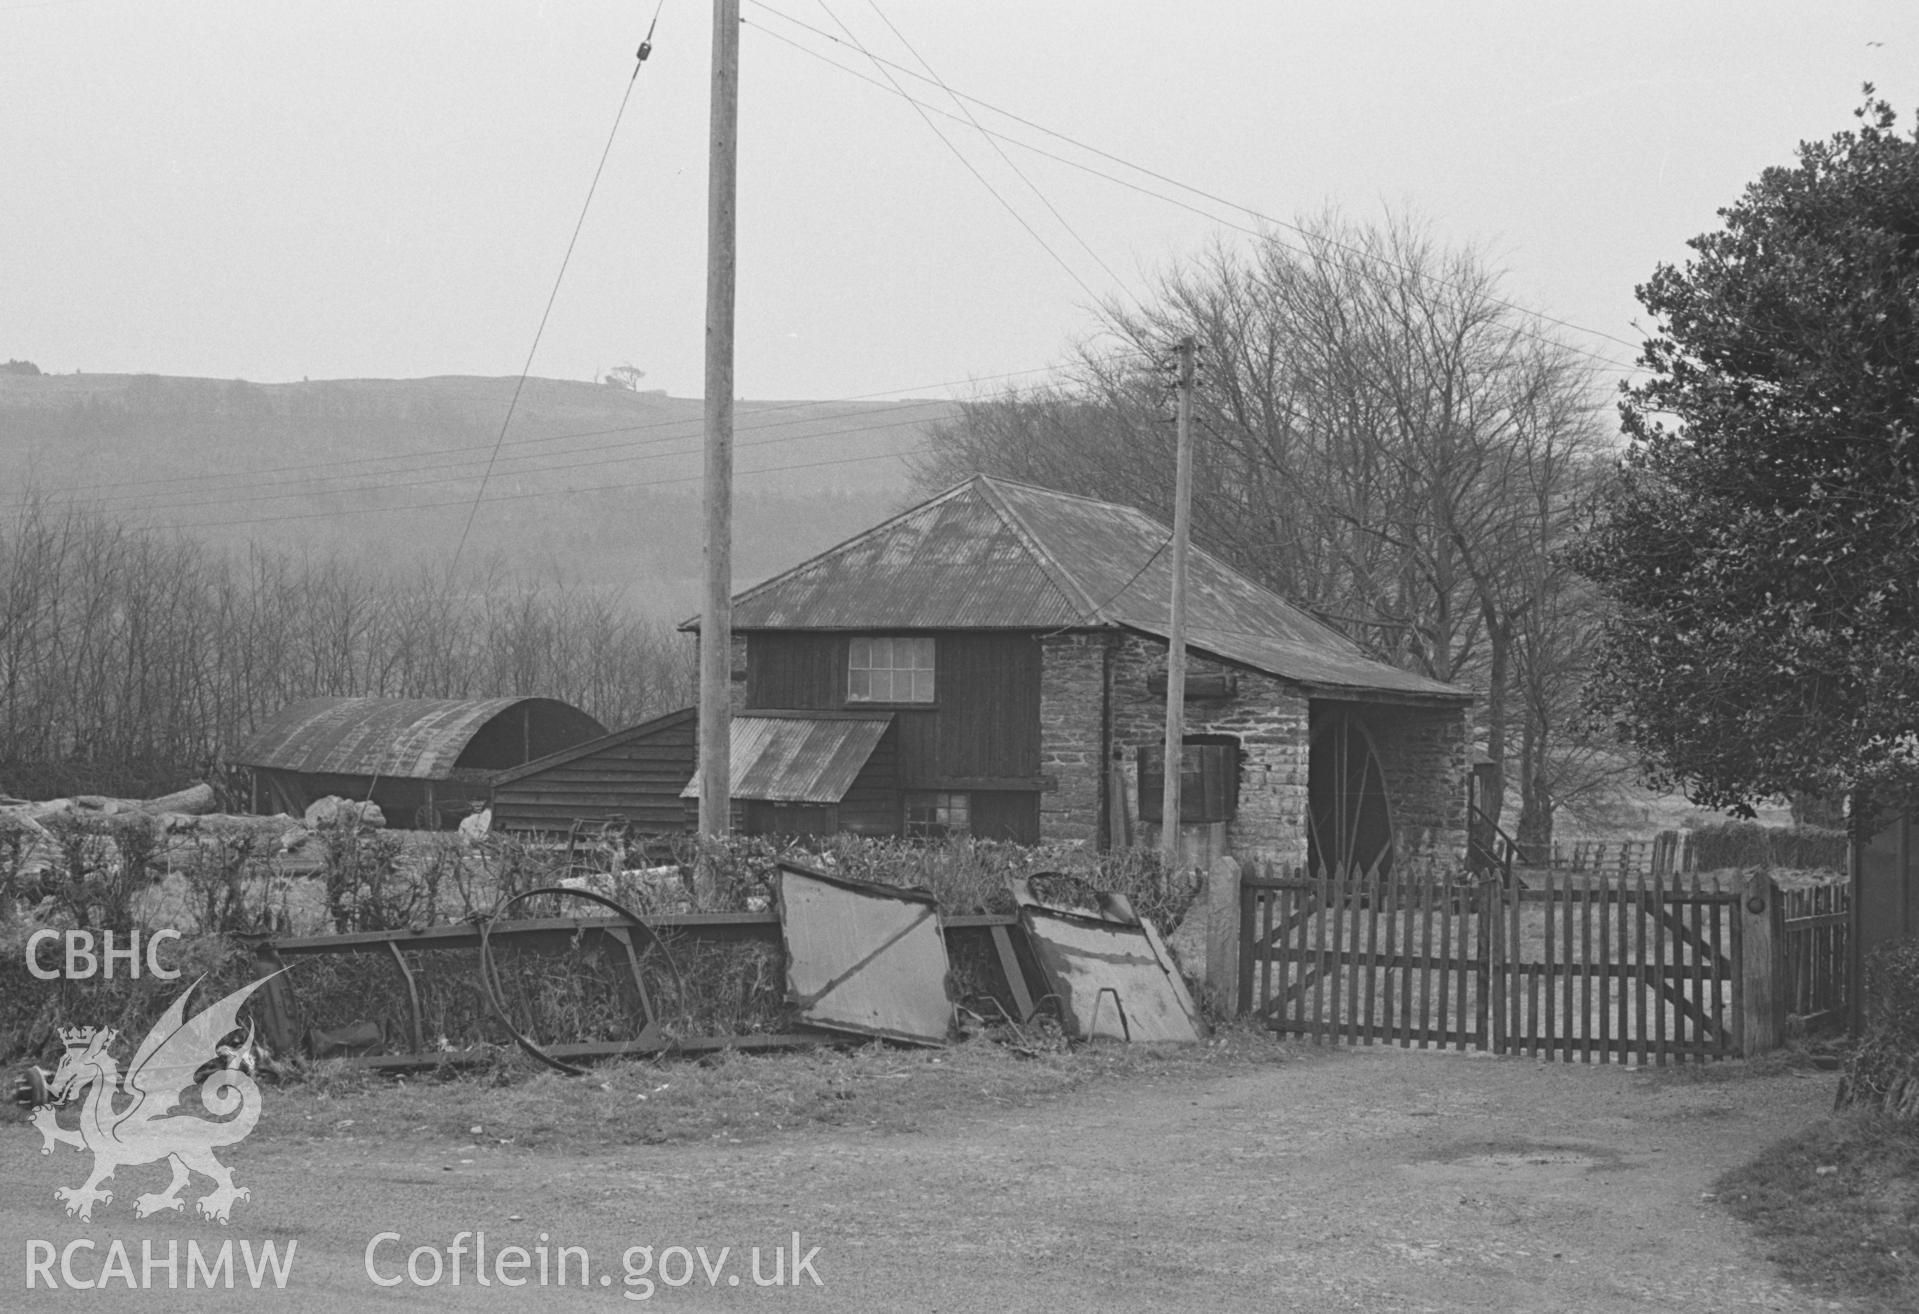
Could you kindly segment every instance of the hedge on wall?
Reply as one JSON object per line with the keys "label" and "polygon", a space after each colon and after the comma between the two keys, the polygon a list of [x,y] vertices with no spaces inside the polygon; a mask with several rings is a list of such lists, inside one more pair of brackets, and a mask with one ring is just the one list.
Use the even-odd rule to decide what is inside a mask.
{"label": "hedge on wall", "polygon": [[1767,868],[1847,870],[1847,834],[1846,830],[1813,826],[1769,826],[1753,822],[1731,821],[1690,831],[1693,870],[1712,871],[1728,868]]}

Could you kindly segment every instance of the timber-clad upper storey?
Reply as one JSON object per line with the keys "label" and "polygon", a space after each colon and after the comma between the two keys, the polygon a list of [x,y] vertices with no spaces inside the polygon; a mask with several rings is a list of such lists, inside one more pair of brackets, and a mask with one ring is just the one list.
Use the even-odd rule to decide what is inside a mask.
{"label": "timber-clad upper storey", "polygon": [[[1137,510],[980,474],[734,599],[734,629],[862,631],[1120,629],[1166,638],[1172,586],[1168,528]],[[1202,550],[1192,550],[1188,569],[1188,642],[1192,648],[1304,686],[1464,702],[1467,692],[1372,659],[1356,644]]]}

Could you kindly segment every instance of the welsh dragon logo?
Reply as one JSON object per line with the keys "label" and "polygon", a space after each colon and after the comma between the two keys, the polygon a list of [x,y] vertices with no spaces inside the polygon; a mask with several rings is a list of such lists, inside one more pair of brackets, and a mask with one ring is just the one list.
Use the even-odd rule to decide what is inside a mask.
{"label": "welsh dragon logo", "polygon": [[[83,1185],[55,1189],[68,1214],[90,1221],[94,1204],[110,1204],[113,1194],[101,1186],[121,1166],[168,1160],[173,1178],[164,1192],[140,1194],[135,1203],[136,1217],[185,1208],[180,1195],[195,1171],[213,1180],[215,1189],[197,1201],[198,1213],[225,1225],[236,1201],[249,1198],[248,1188],[234,1186],[231,1170],[214,1158],[214,1149],[242,1141],[256,1126],[262,1103],[259,1088],[248,1073],[221,1064],[220,1041],[237,1027],[237,1015],[249,996],[270,978],[262,978],[217,1001],[189,1019],[183,1013],[198,979],[180,993],[138,1046],[123,1078],[110,1048],[118,1033],[89,1027],[60,1031],[65,1051],[46,1088],[51,1102],[36,1108],[31,1120],[44,1136],[43,1154],[51,1154],[57,1142],[94,1154],[94,1169]],[[198,1084],[203,1105],[216,1120],[171,1111],[201,1068],[218,1063]],[[67,1130],[57,1122],[58,1106],[84,1093],[77,1130]],[[131,1095],[131,1102],[116,1108],[117,1097]]]}

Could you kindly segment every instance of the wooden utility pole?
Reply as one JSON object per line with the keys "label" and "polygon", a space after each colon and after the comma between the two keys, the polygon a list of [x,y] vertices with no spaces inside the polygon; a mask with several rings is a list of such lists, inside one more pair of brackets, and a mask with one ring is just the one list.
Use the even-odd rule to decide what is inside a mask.
{"label": "wooden utility pole", "polygon": [[1189,336],[1179,343],[1176,476],[1172,568],[1171,613],[1169,631],[1160,849],[1165,876],[1170,879],[1180,861],[1181,768],[1186,670],[1186,583],[1192,476],[1192,440],[1191,427],[1195,345]]}
{"label": "wooden utility pole", "polygon": [[704,536],[705,593],[700,634],[699,758],[700,762],[699,830],[702,836],[725,836],[730,828],[731,530],[734,398],[734,335],[739,22],[739,0],[714,0],[710,128],[704,426]]}

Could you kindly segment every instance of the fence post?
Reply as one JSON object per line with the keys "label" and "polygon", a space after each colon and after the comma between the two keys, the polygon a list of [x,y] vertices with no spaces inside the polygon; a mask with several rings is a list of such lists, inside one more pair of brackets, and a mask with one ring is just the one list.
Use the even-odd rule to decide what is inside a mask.
{"label": "fence post", "polygon": [[1738,914],[1741,923],[1740,960],[1735,966],[1742,984],[1741,1016],[1737,1019],[1739,1051],[1742,1057],[1750,1057],[1778,1047],[1784,1039],[1787,984],[1784,961],[1783,900],[1766,870],[1748,870],[1741,884]]}
{"label": "fence post", "polygon": [[1242,871],[1239,862],[1228,854],[1213,859],[1206,872],[1207,920],[1205,980],[1219,1006],[1239,1012],[1247,1005],[1241,998],[1240,952],[1241,936]]}
{"label": "fence post", "polygon": [[1260,935],[1261,911],[1254,889],[1246,883],[1245,877],[1261,872],[1262,868],[1248,861],[1243,869],[1240,891],[1240,931],[1238,953],[1239,977],[1236,1012],[1243,1016],[1264,1005],[1265,1001],[1254,1002],[1254,975],[1261,964],[1261,956],[1268,952],[1270,946],[1255,946],[1254,940]]}

